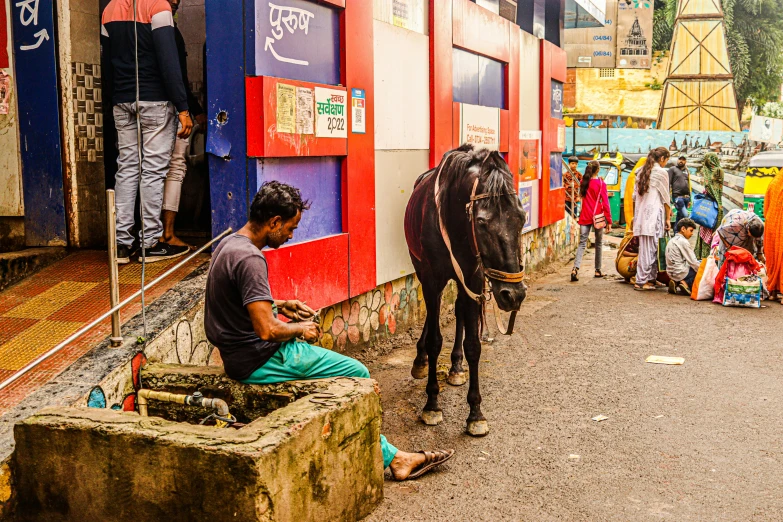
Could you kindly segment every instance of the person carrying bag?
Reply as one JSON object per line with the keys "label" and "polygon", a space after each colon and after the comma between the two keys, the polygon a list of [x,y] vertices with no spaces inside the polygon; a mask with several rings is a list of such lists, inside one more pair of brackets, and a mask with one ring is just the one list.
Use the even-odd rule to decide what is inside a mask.
{"label": "person carrying bag", "polygon": [[580,226],[580,242],[571,274],[571,282],[578,282],[578,273],[591,229],[595,231],[595,278],[605,277],[602,271],[602,244],[604,230],[611,232],[611,213],[606,211],[610,208],[606,183],[598,175],[600,164],[596,161],[591,161],[586,168],[580,187],[580,193],[583,203],[578,222]]}

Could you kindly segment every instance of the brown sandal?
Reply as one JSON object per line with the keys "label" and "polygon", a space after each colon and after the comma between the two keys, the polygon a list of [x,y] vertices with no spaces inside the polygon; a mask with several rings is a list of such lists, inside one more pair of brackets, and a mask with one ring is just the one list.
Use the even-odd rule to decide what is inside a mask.
{"label": "brown sandal", "polygon": [[439,466],[449,460],[455,453],[453,449],[448,450],[422,451],[417,452],[422,453],[425,457],[425,462],[405,479],[397,479],[392,472],[392,475],[395,480],[401,481],[417,479],[425,474],[432,469]]}

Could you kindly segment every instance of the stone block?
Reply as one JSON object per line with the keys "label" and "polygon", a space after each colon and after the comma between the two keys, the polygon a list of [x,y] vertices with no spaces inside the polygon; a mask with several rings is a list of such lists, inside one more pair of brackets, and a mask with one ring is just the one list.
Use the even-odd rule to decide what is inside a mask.
{"label": "stone block", "polygon": [[[297,390],[283,406],[236,429],[192,424],[101,409],[73,408],[49,408],[15,426],[16,447],[12,460],[15,485],[14,516],[16,520],[111,520],[116,521],[165,520],[321,521],[356,520],[368,515],[383,498],[383,468],[380,444],[380,400],[373,380],[340,378],[286,384]],[[280,385],[272,387],[241,385],[210,369],[199,378],[185,369],[170,366],[159,371],[146,373],[145,380],[187,387],[198,383],[221,389],[232,401],[232,409],[247,414],[248,396],[280,395]]]}

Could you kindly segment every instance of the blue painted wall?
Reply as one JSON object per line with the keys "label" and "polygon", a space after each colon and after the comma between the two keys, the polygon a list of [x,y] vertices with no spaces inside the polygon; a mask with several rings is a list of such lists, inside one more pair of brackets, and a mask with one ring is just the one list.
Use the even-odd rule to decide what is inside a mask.
{"label": "blue painted wall", "polygon": [[60,102],[57,88],[58,84],[52,0],[38,0],[24,3],[12,1],[13,34],[20,141],[24,203],[24,217],[26,242],[28,246],[65,245],[67,241],[60,126]]}
{"label": "blue painted wall", "polygon": [[505,85],[504,64],[500,62],[466,51],[454,47],[453,52],[453,97],[455,102],[501,108],[505,110]]}
{"label": "blue painted wall", "polygon": [[277,180],[294,186],[300,189],[304,198],[310,201],[310,209],[304,213],[298,229],[291,243],[301,242],[340,233],[342,232],[341,167],[341,158],[325,157],[301,157],[299,158],[270,158],[257,161],[257,182],[259,187],[266,181]]}

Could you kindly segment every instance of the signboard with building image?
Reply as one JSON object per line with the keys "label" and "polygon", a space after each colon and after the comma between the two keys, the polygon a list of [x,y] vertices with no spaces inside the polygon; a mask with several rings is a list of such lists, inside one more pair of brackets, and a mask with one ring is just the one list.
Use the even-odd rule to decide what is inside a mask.
{"label": "signboard with building image", "polygon": [[572,68],[576,67],[583,68],[615,68],[616,64],[617,38],[617,30],[616,17],[618,5],[618,0],[607,0],[606,7],[604,26],[599,28],[570,29],[565,32],[564,47],[567,53],[567,67]]}
{"label": "signboard with building image", "polygon": [[621,69],[632,68],[647,69],[651,68],[653,19],[653,0],[630,0],[630,2],[624,0],[619,2],[617,6],[616,63],[616,68]]}

